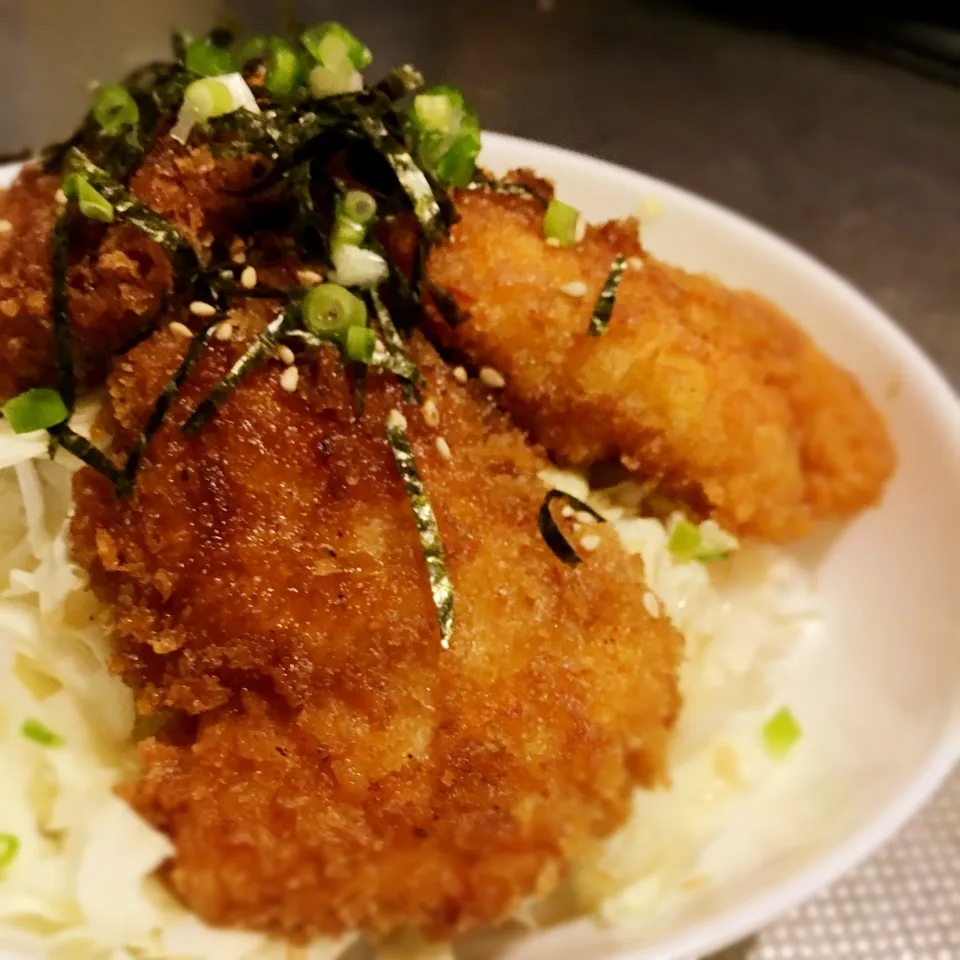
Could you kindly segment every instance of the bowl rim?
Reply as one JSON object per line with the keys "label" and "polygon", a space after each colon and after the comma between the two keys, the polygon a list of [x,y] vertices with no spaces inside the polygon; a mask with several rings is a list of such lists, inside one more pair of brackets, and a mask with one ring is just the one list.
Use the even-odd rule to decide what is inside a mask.
{"label": "bowl rim", "polygon": [[[814,256],[750,218],[678,185],[624,166],[561,147],[505,134],[484,132],[484,147],[529,158],[525,163],[537,169],[541,160],[553,160],[568,168],[579,167],[577,177],[633,182],[636,196],[652,190],[668,207],[673,199],[695,212],[714,219],[722,229],[738,234],[744,241],[765,246],[777,257],[787,261],[833,297],[902,362],[903,375],[913,375],[932,414],[955,440],[960,452],[960,397],[934,363],[899,325],[851,283]],[[849,836],[794,875],[716,917],[694,922],[688,931],[610,954],[623,960],[669,960],[698,957],[739,941],[815,895],[864,861],[899,830],[931,799],[960,761],[960,715],[955,713],[948,721],[920,770],[879,812],[852,831]]]}

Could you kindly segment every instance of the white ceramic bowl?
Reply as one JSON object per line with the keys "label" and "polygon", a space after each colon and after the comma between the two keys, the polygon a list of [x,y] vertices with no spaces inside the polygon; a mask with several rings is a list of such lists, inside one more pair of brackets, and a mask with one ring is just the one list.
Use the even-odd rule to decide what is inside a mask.
{"label": "white ceramic bowl", "polygon": [[[606,960],[689,960],[719,949],[753,931],[839,877],[886,840],[930,797],[960,758],[960,589],[955,582],[960,564],[960,405],[941,375],[899,328],[856,290],[806,254],[741,217],[662,181],[559,149],[499,135],[486,136],[483,163],[496,172],[526,165],[555,180],[560,196],[597,220],[633,214],[642,199],[662,206],[662,212],[643,227],[643,241],[658,256],[689,269],[713,273],[730,285],[749,287],[771,298],[792,313],[830,354],[855,372],[888,417],[900,455],[899,469],[881,508],[798,546],[796,551],[815,569],[826,619],[826,641],[784,693],[805,719],[805,733],[844,772],[847,799],[809,841],[788,856],[774,856],[745,880],[720,887],[651,931],[603,930],[587,919],[517,937],[486,936],[467,943],[460,957],[506,960]],[[15,169],[0,170],[0,186],[10,181]],[[806,798],[796,796],[798,819]]]}
{"label": "white ceramic bowl", "polygon": [[661,926],[654,936],[605,930],[586,919],[532,935],[477,944],[475,953],[507,960],[571,960],[621,957],[633,960],[685,960],[717,950],[759,928],[849,870],[892,835],[929,798],[960,759],[960,441],[960,404],[939,372],[895,324],[854,288],[803,252],[736,214],[659,180],[571,152],[500,135],[485,138],[483,161],[494,173],[525,165],[556,181],[559,195],[595,221],[633,214],[643,199],[663,208],[641,231],[645,244],[662,259],[765,294],[792,314],[830,355],[854,371],[889,420],[899,454],[899,468],[880,508],[796,547],[815,571],[826,620],[826,641],[791,686],[788,697],[806,719],[807,733],[843,773],[847,796],[814,840],[789,856],[774,857],[746,880],[720,888]]}

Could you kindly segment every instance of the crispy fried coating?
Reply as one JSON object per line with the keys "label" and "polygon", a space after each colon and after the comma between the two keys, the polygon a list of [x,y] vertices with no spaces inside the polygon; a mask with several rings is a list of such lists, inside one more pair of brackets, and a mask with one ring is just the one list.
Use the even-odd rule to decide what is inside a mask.
{"label": "crispy fried coating", "polygon": [[[447,243],[434,249],[428,264],[428,277],[450,294],[467,319],[452,327],[435,306],[428,309],[431,330],[442,343],[464,354],[475,366],[490,365],[505,375],[502,404],[556,459],[578,465],[615,459],[739,534],[782,540],[805,534],[815,519],[844,517],[877,501],[896,461],[885,423],[852,375],[831,361],[787,315],[756,294],[729,290],[717,281],[662,264],[642,249],[632,220],[588,228],[583,240],[570,249],[549,246],[542,235],[543,204],[532,198],[475,191],[459,191],[456,204],[461,217]],[[606,334],[598,338],[586,334],[590,317],[615,254],[631,257]]]}
{"label": "crispy fried coating", "polygon": [[[131,345],[149,329],[173,285],[173,271],[163,250],[134,227],[120,223],[107,227],[88,222],[82,224],[71,246],[69,277],[71,322],[75,363],[81,384],[90,385],[102,381],[112,357]],[[0,195],[0,218],[11,225],[0,236],[0,400],[33,386],[57,384],[51,312],[51,238],[58,211],[55,195],[61,179],[32,166],[24,167],[9,190]],[[137,171],[130,184],[131,193],[168,218],[202,250],[217,237],[229,232],[242,214],[247,202],[233,193],[249,183],[254,161],[215,159],[205,146],[189,151],[165,138]]]}
{"label": "crispy fried coating", "polygon": [[[542,542],[535,519],[545,491],[536,475],[547,463],[485,397],[457,385],[431,348],[418,338],[413,349],[440,419],[437,431],[388,375],[370,370],[364,417],[358,418],[337,358],[301,359],[298,390],[281,389],[281,365],[273,361],[247,379],[198,437],[186,437],[176,426],[243,347],[214,342],[154,445],[132,500],[118,500],[99,475],[83,470],[75,481],[74,553],[111,611],[119,671],[137,690],[143,711],[175,709],[194,718],[142,747],[143,775],[125,793],[142,815],[171,836],[177,852],[166,874],[173,889],[207,922],[267,929],[296,937],[360,928],[380,935],[405,924],[439,939],[507,916],[524,896],[551,891],[570,860],[625,820],[633,787],[663,779],[665,742],[679,707],[676,676],[682,640],[665,619],[653,619],[645,609],[642,564],[624,553],[611,529],[594,527],[601,544],[578,568],[565,567]],[[455,591],[457,623],[449,651],[442,649],[415,525],[384,431],[387,412],[400,407],[436,514]],[[130,442],[153,397],[184,351],[184,341],[163,330],[120,361],[110,383],[120,446]],[[435,442],[442,435],[453,454],[448,461]]]}

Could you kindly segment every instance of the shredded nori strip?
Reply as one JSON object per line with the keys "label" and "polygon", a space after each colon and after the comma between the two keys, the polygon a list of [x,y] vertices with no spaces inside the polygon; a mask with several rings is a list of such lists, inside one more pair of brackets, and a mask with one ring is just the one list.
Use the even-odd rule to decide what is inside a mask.
{"label": "shredded nori strip", "polygon": [[622,254],[615,257],[600,293],[588,327],[588,335],[598,337],[604,333],[611,318],[619,286],[627,264],[626,258]]}
{"label": "shredded nori strip", "polygon": [[166,251],[176,272],[191,281],[201,274],[201,267],[194,248],[190,243],[171,222],[138,200],[105,171],[94,164],[80,150],[73,148],[66,157],[66,168],[68,172],[81,174],[113,207],[115,214],[140,230],[157,243]]}
{"label": "shredded nori strip", "polygon": [[162,425],[172,405],[178,397],[187,378],[202,355],[209,338],[220,322],[218,321],[199,331],[194,336],[183,359],[174,373],[168,380],[154,402],[153,408],[136,442],[128,454],[124,467],[124,472],[131,489],[144,454],[150,442]]}
{"label": "shredded nori strip", "polygon": [[86,464],[107,478],[122,493],[128,490],[128,482],[123,470],[93,444],[64,423],[49,428],[48,433],[62,447]]}
{"label": "shredded nori strip", "polygon": [[76,399],[76,374],[73,361],[68,270],[69,266],[69,250],[73,216],[73,204],[68,202],[61,209],[54,226],[51,242],[51,269],[52,287],[51,296],[53,332],[59,392],[68,410],[72,412]]}
{"label": "shredded nori strip", "polygon": [[236,362],[227,374],[210,392],[191,415],[183,427],[185,432],[195,434],[209,421],[218,407],[237,387],[242,380],[270,353],[275,349],[279,340],[287,330],[291,329],[300,318],[300,302],[288,304],[285,310],[270,322],[248,349]]}
{"label": "shredded nori strip", "polygon": [[546,207],[549,203],[540,193],[531,186],[524,183],[490,178],[492,179],[474,179],[463,188],[470,191],[481,191],[494,194],[523,197],[523,198],[536,200],[540,205]]}
{"label": "shredded nori strip", "polygon": [[[375,317],[387,354],[387,359],[382,365],[385,369],[404,380],[415,391],[426,384],[418,368],[408,355],[402,338],[379,294],[373,289],[369,294]],[[414,393],[414,397],[418,399],[418,394]]]}
{"label": "shredded nori strip", "polygon": [[538,513],[538,526],[543,539],[557,557],[568,566],[576,566],[583,561],[561,531],[553,518],[550,507],[555,499],[564,499],[577,510],[587,512],[601,523],[606,521],[596,510],[577,498],[560,490],[552,489],[546,495]]}
{"label": "shredded nori strip", "polygon": [[453,588],[446,565],[445,557],[435,514],[416,465],[415,457],[406,432],[405,422],[399,411],[393,410],[386,420],[386,436],[402,479],[405,492],[413,513],[418,532],[434,605],[437,613],[442,649],[449,649],[455,621]]}
{"label": "shredded nori strip", "polygon": [[409,64],[405,64],[392,70],[371,88],[372,93],[379,95],[392,104],[396,103],[421,89],[424,83],[424,77],[415,67]]}
{"label": "shredded nori strip", "polygon": [[451,294],[431,280],[427,279],[422,281],[422,285],[426,287],[429,292],[437,310],[449,326],[454,327],[470,319],[470,313],[460,308]]}

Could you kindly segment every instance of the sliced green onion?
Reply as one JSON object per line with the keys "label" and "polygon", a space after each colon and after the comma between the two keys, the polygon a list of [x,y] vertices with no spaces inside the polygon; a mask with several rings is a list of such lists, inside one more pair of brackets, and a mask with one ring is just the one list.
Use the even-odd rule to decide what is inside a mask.
{"label": "sliced green onion", "polygon": [[480,126],[476,113],[468,107],[461,92],[455,87],[441,85],[429,88],[415,97],[408,113],[408,127],[416,143],[417,157],[423,165],[433,170],[443,183],[464,186],[472,179],[476,166],[476,158],[480,151]]}
{"label": "sliced green onion", "polygon": [[117,84],[109,84],[98,88],[93,95],[92,114],[94,119],[106,133],[114,135],[128,128],[135,127],[139,121],[139,109],[133,97],[124,86]]}
{"label": "sliced green onion", "polygon": [[204,77],[213,77],[231,73],[234,68],[233,57],[229,49],[215,44],[208,38],[190,41],[186,46],[184,60],[187,69]]}
{"label": "sliced green onion", "polygon": [[322,65],[318,65],[312,68],[309,74],[308,83],[312,95],[318,99],[347,93],[360,91],[363,87],[363,82],[361,74],[351,67],[348,60],[346,70],[334,70]]}
{"label": "sliced green onion", "polygon": [[63,181],[62,189],[67,197],[76,201],[81,212],[85,217],[107,223],[114,221],[114,209],[111,203],[104,197],[80,174],[70,174]]}
{"label": "sliced green onion", "polygon": [[576,241],[580,214],[577,209],[554,198],[549,204],[543,222],[544,235],[548,238],[554,239],[562,246],[572,246]]}
{"label": "sliced green onion", "polygon": [[336,71],[343,63],[347,59],[356,70],[364,70],[373,60],[372,52],[348,30],[338,22],[329,21],[307,29],[301,36],[302,44],[318,63]]}
{"label": "sliced green onion", "polygon": [[18,855],[20,848],[20,840],[15,835],[8,833],[0,833],[0,870],[4,870],[12,864]]}
{"label": "sliced green onion", "polygon": [[313,334],[328,339],[343,339],[350,328],[355,326],[362,327],[366,324],[367,312],[363,301],[339,284],[323,283],[310,289],[304,298],[302,308],[303,320],[306,327]]}
{"label": "sliced green onion", "polygon": [[186,88],[183,101],[176,123],[170,132],[172,137],[185,144],[194,126],[215,117],[227,114],[243,108],[255,113],[261,113],[255,97],[240,73],[232,73],[221,76],[203,78],[192,83]]}
{"label": "sliced green onion", "polygon": [[765,748],[772,756],[778,759],[785,757],[802,737],[802,729],[790,708],[783,706],[774,715],[767,720],[762,729],[762,737]]}
{"label": "sliced green onion", "polygon": [[27,718],[21,726],[20,732],[26,738],[44,747],[56,748],[63,746],[65,742],[63,738],[40,721],[34,718]]}
{"label": "sliced green onion", "polygon": [[21,434],[49,428],[68,420],[69,411],[59,392],[48,388],[32,388],[8,400],[0,409],[14,433]]}
{"label": "sliced green onion", "polygon": [[303,71],[299,57],[292,47],[280,38],[271,38],[267,55],[263,86],[273,95],[279,97],[289,96],[303,81]]}
{"label": "sliced green onion", "polygon": [[358,246],[363,243],[367,232],[366,224],[344,217],[337,217],[331,237],[331,249],[335,250],[342,246]]}
{"label": "sliced green onion", "polygon": [[339,245],[332,250],[331,258],[335,271],[335,279],[341,286],[371,288],[377,286],[385,280],[389,274],[389,267],[385,259],[378,253],[352,245]]}
{"label": "sliced green onion", "polygon": [[715,521],[707,520],[697,526],[676,513],[668,522],[668,549],[674,558],[680,562],[697,561],[703,563],[710,563],[725,559],[739,547],[739,541],[720,527]]}
{"label": "sliced green onion", "polygon": [[344,343],[344,350],[348,358],[352,361],[365,364],[369,363],[373,356],[376,342],[376,336],[373,330],[359,326],[351,326],[346,332]]}
{"label": "sliced green onion", "polygon": [[342,208],[345,217],[360,224],[365,224],[372,220],[376,213],[377,207],[375,197],[363,190],[348,190],[343,199]]}
{"label": "sliced green onion", "polygon": [[450,579],[435,514],[416,464],[415,457],[406,432],[406,420],[398,410],[391,410],[386,422],[386,436],[403,482],[403,487],[414,516],[440,630],[441,646],[444,650],[449,648],[455,622],[453,585]]}
{"label": "sliced green onion", "polygon": [[276,38],[264,35],[254,35],[246,40],[235,50],[233,60],[235,70],[242,72],[247,65],[252,61],[266,58],[270,48],[271,41]]}

